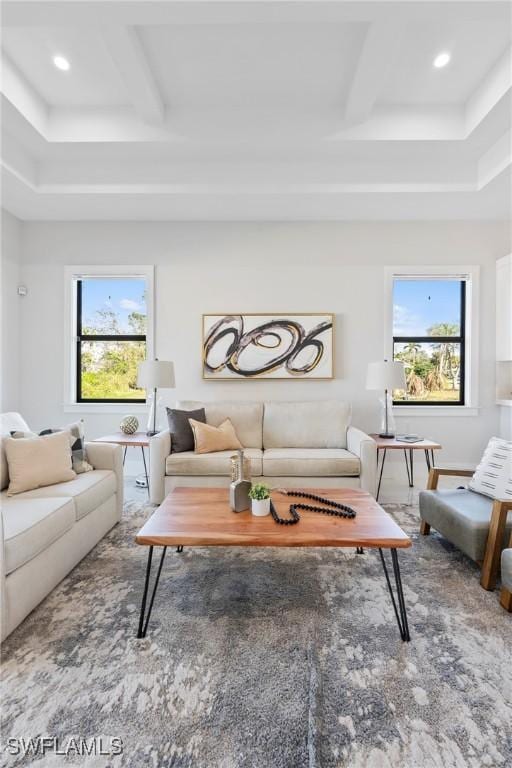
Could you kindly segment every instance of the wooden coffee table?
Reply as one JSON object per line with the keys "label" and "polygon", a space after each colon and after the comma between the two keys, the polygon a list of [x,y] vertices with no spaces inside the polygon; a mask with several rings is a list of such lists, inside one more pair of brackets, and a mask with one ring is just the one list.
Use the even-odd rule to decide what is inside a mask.
{"label": "wooden coffee table", "polygon": [[[410,637],[397,551],[411,546],[411,540],[376,501],[366,492],[356,489],[307,489],[312,492],[347,505],[356,510],[356,518],[344,519],[318,513],[300,511],[301,519],[296,525],[278,525],[271,516],[253,517],[250,511],[235,513],[229,507],[227,488],[200,488],[178,487],[169,494],[136,536],[137,544],[149,547],[137,638],[145,638],[167,548],[171,546],[182,552],[184,546],[299,547],[331,547],[356,548],[361,554],[364,548],[378,548],[402,641],[409,641]],[[288,508],[294,497],[273,491],[272,499],[278,515],[283,518],[289,517]],[[154,547],[163,547],[147,610],[147,605]],[[383,549],[391,549],[391,558],[396,589],[396,600],[384,556]]]}

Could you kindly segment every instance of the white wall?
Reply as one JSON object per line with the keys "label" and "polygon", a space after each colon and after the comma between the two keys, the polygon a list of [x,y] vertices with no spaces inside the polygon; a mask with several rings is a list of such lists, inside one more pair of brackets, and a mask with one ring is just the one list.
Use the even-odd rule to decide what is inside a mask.
{"label": "white wall", "polygon": [[20,354],[19,317],[20,298],[17,294],[19,278],[21,251],[21,221],[2,209],[1,222],[1,258],[0,281],[1,311],[0,315],[1,333],[1,350],[0,397],[1,411],[17,410],[19,405],[19,358]]}
{"label": "white wall", "polygon": [[[21,308],[21,410],[33,427],[69,421],[73,417],[63,411],[63,351],[64,347],[63,266],[70,264],[156,264],[156,356],[176,361],[177,391],[167,393],[169,402],[177,398],[290,399],[341,398],[354,403],[354,423],[370,431],[377,427],[377,394],[365,391],[366,362],[382,358],[384,339],[384,270],[387,265],[439,264],[481,265],[480,376],[480,409],[477,416],[407,416],[398,426],[439,440],[444,445],[443,460],[459,464],[476,462],[489,436],[498,430],[498,410],[494,403],[495,293],[495,262],[498,257],[510,251],[509,228],[505,222],[321,223],[244,224],[206,223],[24,223],[22,276],[30,291]],[[336,378],[332,381],[262,381],[206,382],[201,379],[201,313],[233,311],[336,312]],[[119,415],[84,414],[91,437],[115,429]]]}
{"label": "white wall", "polygon": [[500,409],[499,436],[500,436],[507,440],[512,440],[512,407],[505,407],[501,406]]}

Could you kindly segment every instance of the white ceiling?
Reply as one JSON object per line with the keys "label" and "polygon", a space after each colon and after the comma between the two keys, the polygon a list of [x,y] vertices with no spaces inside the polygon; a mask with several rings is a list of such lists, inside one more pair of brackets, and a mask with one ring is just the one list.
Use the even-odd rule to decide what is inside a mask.
{"label": "white ceiling", "polygon": [[[414,23],[407,26],[405,35],[401,38],[387,86],[383,89],[380,99],[383,103],[414,105],[459,105],[465,103],[479,86],[482,80],[510,44],[511,36],[510,25],[497,18],[475,20],[470,18],[443,23],[441,14],[437,21],[429,23]],[[442,70],[432,67],[431,63],[437,54],[443,51],[451,51],[452,58],[449,66]]]}
{"label": "white ceiling", "polygon": [[354,64],[362,45],[367,25],[361,24],[252,24],[165,26],[141,27],[139,34],[164,102],[178,109],[216,109],[220,107],[254,113],[276,111],[286,114],[290,111],[335,111],[342,104],[350,85]]}
{"label": "white ceiling", "polygon": [[[512,97],[511,2],[422,1],[244,0],[229,2],[118,0],[4,0],[2,46],[2,205],[22,219],[260,220],[509,218],[511,202],[511,146],[510,121]],[[435,55],[450,50],[452,62],[442,71],[431,66]],[[61,73],[51,62],[56,53],[70,59],[71,70]]]}
{"label": "white ceiling", "polygon": [[[4,28],[2,36],[2,50],[28,83],[49,107],[83,106],[98,107],[119,106],[127,103],[126,92],[121,78],[99,33],[94,30],[69,27],[29,27],[17,26]],[[63,55],[72,62],[73,72],[63,73],[54,66],[52,59],[55,54]]]}

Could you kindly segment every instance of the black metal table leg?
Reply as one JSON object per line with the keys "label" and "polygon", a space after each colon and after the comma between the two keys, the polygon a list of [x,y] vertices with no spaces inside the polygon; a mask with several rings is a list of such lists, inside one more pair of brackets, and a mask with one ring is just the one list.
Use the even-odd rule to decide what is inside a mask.
{"label": "black metal table leg", "polygon": [[147,488],[148,494],[149,496],[149,481],[145,457],[144,448],[145,447],[141,446],[144,468],[145,475]]}
{"label": "black metal table leg", "polygon": [[395,614],[401,637],[404,642],[410,641],[410,636],[405,601],[403,591],[397,551],[395,547],[391,549],[391,555],[397,595],[397,601],[395,599],[388,571],[382,549],[379,547],[379,551],[388,589],[390,594]]}
{"label": "black metal table leg", "polygon": [[364,554],[364,550],[363,547],[358,546],[357,548],[356,546],[356,554]]}
{"label": "black metal table leg", "polygon": [[432,467],[436,467],[435,466],[434,449],[431,449],[431,461]]}
{"label": "black metal table leg", "polygon": [[178,545],[176,549],[177,554],[178,553],[182,553],[183,551],[183,545]]}
{"label": "black metal table leg", "polygon": [[413,463],[413,450],[411,447],[409,450],[410,470],[410,487],[414,487]]}
{"label": "black metal table leg", "polygon": [[127,447],[129,446],[125,446],[124,450],[123,461],[123,466],[124,466],[126,458],[127,451]]}
{"label": "black metal table leg", "polygon": [[408,458],[407,453],[407,451],[404,447],[404,455],[406,466],[408,480],[408,484],[410,488],[411,486],[411,478],[410,474]]}
{"label": "black metal table leg", "polygon": [[429,453],[428,449],[425,449],[425,456],[427,468],[428,472],[430,472],[431,466],[431,462]]}
{"label": "black metal table leg", "polygon": [[[383,449],[383,455],[382,459],[380,472],[378,485],[376,499],[377,501],[379,497],[381,484],[384,465],[387,449]],[[379,448],[378,450],[377,448],[377,462],[378,460]]]}
{"label": "black metal table leg", "polygon": [[149,548],[144,589],[139,620],[137,638],[145,638],[158,585],[167,548],[167,546],[163,547],[162,553],[157,573],[154,584],[148,610],[145,616],[145,612],[150,580],[153,551],[153,546],[150,546]]}

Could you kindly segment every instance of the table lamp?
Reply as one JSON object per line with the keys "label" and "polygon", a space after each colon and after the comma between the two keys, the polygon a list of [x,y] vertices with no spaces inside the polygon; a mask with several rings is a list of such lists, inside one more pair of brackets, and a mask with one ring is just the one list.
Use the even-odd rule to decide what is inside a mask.
{"label": "table lamp", "polygon": [[395,437],[394,425],[394,421],[392,413],[392,391],[396,389],[405,389],[406,385],[404,364],[400,361],[391,361],[385,360],[368,364],[366,387],[367,390],[384,390],[384,398],[380,400],[383,407],[382,416],[381,431],[378,437],[391,439]]}
{"label": "table lamp", "polygon": [[142,361],[138,366],[137,386],[145,389],[146,391],[153,390],[153,398],[149,409],[147,436],[154,436],[157,432],[156,423],[157,401],[157,389],[170,388],[175,388],[174,366],[173,362],[155,359]]}

